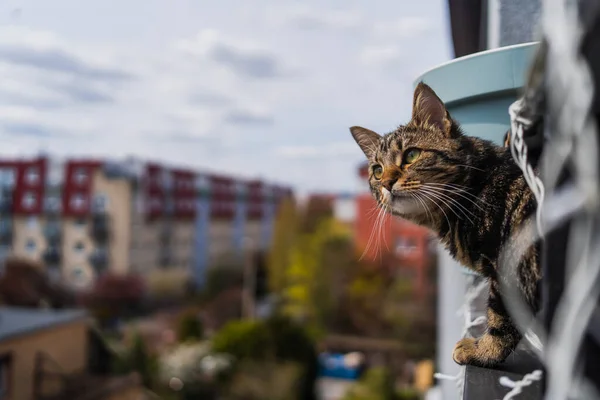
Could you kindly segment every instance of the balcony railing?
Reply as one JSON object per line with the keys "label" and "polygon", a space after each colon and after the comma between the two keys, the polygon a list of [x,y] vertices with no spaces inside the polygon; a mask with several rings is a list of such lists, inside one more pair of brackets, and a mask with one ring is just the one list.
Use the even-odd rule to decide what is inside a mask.
{"label": "balcony railing", "polygon": [[94,268],[98,272],[104,272],[108,268],[109,262],[109,255],[107,249],[97,249],[92,252],[89,258],[89,262]]}
{"label": "balcony railing", "polygon": [[0,244],[11,244],[13,239],[13,226],[11,221],[7,220],[4,220],[0,222]]}
{"label": "balcony railing", "polygon": [[54,246],[58,245],[61,241],[62,235],[60,224],[61,223],[57,222],[49,222],[44,228],[44,235],[48,244]]}
{"label": "balcony railing", "polygon": [[93,240],[99,243],[107,243],[110,239],[110,220],[107,214],[98,214],[93,216],[92,220],[90,236],[94,239]]}
{"label": "balcony railing", "polygon": [[174,231],[173,230],[173,226],[171,221],[165,221],[164,225],[163,226],[160,231],[159,237],[160,241],[163,245],[167,245],[171,242],[173,235]]}
{"label": "balcony railing", "polygon": [[0,214],[10,214],[12,211],[12,196],[7,195],[3,194],[0,198]]}
{"label": "balcony railing", "polygon": [[55,266],[61,263],[61,253],[58,247],[52,246],[46,249],[43,254],[43,258],[44,262],[50,266]]}
{"label": "balcony railing", "polygon": [[159,253],[159,265],[162,267],[168,267],[172,265],[173,261],[173,257],[171,251],[168,249],[162,249]]}

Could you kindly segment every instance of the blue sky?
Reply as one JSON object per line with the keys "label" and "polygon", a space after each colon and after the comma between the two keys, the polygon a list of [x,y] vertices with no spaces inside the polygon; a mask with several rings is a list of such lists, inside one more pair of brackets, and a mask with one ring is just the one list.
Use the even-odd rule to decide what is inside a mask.
{"label": "blue sky", "polygon": [[289,2],[282,0],[170,0],[7,0],[0,2],[0,154],[5,155],[26,155],[42,150],[62,157],[74,154],[118,157],[133,155],[214,171],[290,184],[301,192],[357,190],[356,166],[364,157],[349,135],[348,126],[360,125],[384,132],[406,121],[410,114],[412,82],[422,72],[450,58],[450,41],[445,0],[356,2],[345,0]]}

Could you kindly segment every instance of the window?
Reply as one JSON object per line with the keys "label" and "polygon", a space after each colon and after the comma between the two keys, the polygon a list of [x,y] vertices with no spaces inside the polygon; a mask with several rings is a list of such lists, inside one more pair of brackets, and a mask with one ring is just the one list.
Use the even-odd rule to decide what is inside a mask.
{"label": "window", "polygon": [[7,187],[13,187],[15,184],[15,172],[14,168],[4,168],[0,169],[0,186]]}
{"label": "window", "polygon": [[8,399],[10,395],[12,380],[12,354],[5,354],[0,356],[0,400]]}
{"label": "window", "polygon": [[40,179],[40,175],[38,167],[33,166],[29,167],[28,167],[25,173],[25,180],[27,184],[32,185],[36,185],[39,183]]}
{"label": "window", "polygon": [[25,245],[25,251],[31,255],[32,255],[35,253],[37,245],[36,244],[35,240],[31,239],[28,239]]}
{"label": "window", "polygon": [[70,274],[72,282],[76,285],[79,286],[84,286],[87,282],[87,278],[85,270],[81,267],[77,266],[72,269]]}
{"label": "window", "polygon": [[[173,178],[170,171],[164,169],[161,173],[160,177],[158,178],[161,182],[163,187],[168,190],[169,189],[173,187]],[[177,184],[179,183],[178,181]]]}
{"label": "window", "polygon": [[35,230],[38,229],[39,224],[38,222],[38,218],[35,216],[29,216],[26,221],[26,223],[27,229],[31,230]]}
{"label": "window", "polygon": [[88,179],[88,169],[84,167],[79,167],[77,168],[76,168],[73,175],[73,179],[75,183],[79,185],[83,185],[87,183]]}
{"label": "window", "polygon": [[26,210],[30,210],[36,207],[37,201],[37,196],[35,192],[26,192],[23,196],[22,201],[22,205]]}
{"label": "window", "polygon": [[60,209],[60,198],[56,195],[48,195],[45,200],[46,204],[46,209],[50,211],[59,211]]}
{"label": "window", "polygon": [[74,251],[79,254],[84,252],[85,250],[85,245],[82,241],[77,241],[73,247]]}
{"label": "window", "polygon": [[75,193],[71,198],[70,203],[71,207],[75,210],[82,210],[85,208],[86,204],[86,197],[81,193]]}
{"label": "window", "polygon": [[209,181],[207,177],[202,175],[201,175],[196,178],[196,189],[201,190],[203,190],[208,189],[209,185]]}
{"label": "window", "polygon": [[107,195],[103,194],[98,194],[94,196],[93,204],[94,210],[99,211],[106,211],[108,206],[108,199]]}

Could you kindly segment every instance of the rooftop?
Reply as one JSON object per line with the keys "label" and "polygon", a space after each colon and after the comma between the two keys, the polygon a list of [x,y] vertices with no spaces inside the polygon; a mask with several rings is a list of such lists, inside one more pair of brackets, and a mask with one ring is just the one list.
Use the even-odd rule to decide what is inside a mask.
{"label": "rooftop", "polygon": [[35,332],[36,331],[54,327],[72,322],[87,317],[87,313],[83,310],[58,310],[36,309],[30,309],[15,307],[0,307],[0,341],[6,340],[14,337]]}

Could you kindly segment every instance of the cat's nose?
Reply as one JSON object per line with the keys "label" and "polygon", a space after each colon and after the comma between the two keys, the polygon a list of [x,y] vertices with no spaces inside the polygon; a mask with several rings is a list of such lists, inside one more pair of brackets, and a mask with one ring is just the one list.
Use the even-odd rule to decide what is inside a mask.
{"label": "cat's nose", "polygon": [[388,179],[383,181],[382,182],[382,186],[389,191],[392,192],[392,189],[395,183],[396,183],[396,179]]}

